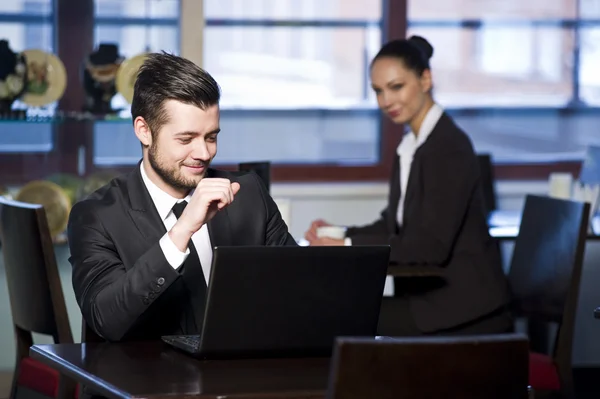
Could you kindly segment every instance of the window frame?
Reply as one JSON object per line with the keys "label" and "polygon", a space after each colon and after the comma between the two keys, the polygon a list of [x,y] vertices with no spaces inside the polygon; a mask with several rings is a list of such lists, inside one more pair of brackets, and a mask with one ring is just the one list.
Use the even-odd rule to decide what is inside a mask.
{"label": "window frame", "polygon": [[[329,164],[275,164],[271,165],[272,182],[307,182],[330,181],[382,181],[388,179],[394,157],[394,152],[389,150],[398,146],[402,128],[394,125],[380,116],[380,130],[379,162],[368,166],[360,166]],[[377,21],[351,19],[345,20],[321,19],[316,20],[304,19],[279,19],[205,18],[204,27],[247,27],[251,26],[266,27],[286,27],[290,26],[323,28],[364,27],[373,26]],[[382,2],[382,13],[381,28],[383,41],[393,38],[403,37],[405,29],[402,24],[398,24],[397,20],[405,20],[406,10],[406,0],[378,0]],[[175,18],[165,18],[161,19],[130,17],[95,17],[95,24],[118,25],[141,25],[152,24],[171,25],[178,22]],[[93,162],[93,149],[88,149],[86,164],[91,172],[99,171],[108,169],[118,171],[130,170],[133,165],[96,166]],[[218,168],[228,170],[235,170],[238,165],[225,165],[219,164]],[[252,109],[244,108],[243,112],[264,112],[265,108]],[[379,109],[373,108],[372,113],[380,115]],[[336,109],[327,109],[331,113],[335,113]],[[350,112],[346,110],[339,112]]]}
{"label": "window frame", "polygon": [[[79,73],[81,60],[93,50],[96,18],[93,0],[53,0],[54,39],[56,52],[65,65],[68,75],[67,89],[57,109],[64,112],[82,109],[85,94],[80,90]],[[52,158],[52,164],[59,165],[60,172],[86,175],[109,168],[93,165],[93,121],[77,123],[59,123],[55,126],[53,151],[46,154],[1,154],[0,159],[0,178],[3,184],[22,184],[26,181],[44,177],[37,168],[28,168],[28,165]],[[400,140],[402,128],[394,125],[386,118],[380,117],[381,122],[380,149],[380,163],[370,166],[353,166],[328,164],[310,165],[272,165],[272,182],[320,182],[343,181],[388,181],[393,164],[395,149]],[[578,173],[582,161],[562,162],[495,164],[496,179],[524,180],[545,179],[552,172]],[[405,37],[409,22],[414,26],[415,22],[407,19],[407,0],[383,0],[382,41]],[[576,103],[557,111],[572,114],[591,109]],[[156,23],[157,19],[131,18],[130,22],[138,24]],[[590,21],[577,19],[561,23],[573,24],[577,26],[590,26]],[[466,108],[453,110],[475,116],[483,110]],[[578,58],[572,82],[578,86],[573,93],[579,93]],[[29,16],[22,20],[47,21],[47,16]],[[132,165],[120,166],[116,165],[108,169],[129,171]],[[118,22],[122,18],[100,17],[105,23]],[[13,15],[0,14],[0,21],[17,18]],[[157,21],[163,24],[172,24],[173,18],[167,18]],[[238,165],[218,165],[224,169],[235,169]],[[476,20],[464,20],[462,24],[477,24]],[[220,19],[206,24],[221,23]],[[578,43],[575,56],[579,58]],[[494,108],[498,112],[502,112],[502,108]],[[600,20],[593,22],[600,26]]]}
{"label": "window frame", "polygon": [[[518,109],[524,113],[557,113],[561,116],[568,116],[579,115],[600,110],[599,106],[587,106],[580,96],[581,35],[580,30],[586,27],[600,27],[600,18],[581,18],[579,0],[578,1],[576,18],[558,18],[528,19],[506,18],[489,20],[472,18],[458,19],[405,19],[407,29],[416,27],[431,28],[442,28],[449,27],[475,30],[485,26],[503,27],[516,26],[553,27],[573,30],[574,46],[572,56],[572,74],[571,85],[572,99],[564,106],[519,107]],[[573,160],[569,161],[540,162],[522,163],[514,162],[506,163],[494,163],[495,177],[500,180],[534,180],[547,179],[551,173],[564,172],[577,176],[581,168],[582,160]],[[452,107],[452,113],[473,116],[482,115],[487,112],[492,111],[498,114],[514,112],[515,107]],[[408,5],[408,0],[401,0]]]}

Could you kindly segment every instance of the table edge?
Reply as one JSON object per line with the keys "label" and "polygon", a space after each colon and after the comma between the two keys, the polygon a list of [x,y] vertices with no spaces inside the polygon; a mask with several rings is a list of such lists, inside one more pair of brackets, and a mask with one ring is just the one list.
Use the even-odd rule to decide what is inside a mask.
{"label": "table edge", "polygon": [[[42,347],[51,345],[34,345],[30,347],[30,356],[34,359],[58,371],[62,375],[68,376],[83,386],[89,387],[108,398],[126,399],[130,399],[135,397],[102,380],[96,378],[92,375],[84,370],[66,361],[52,353],[43,350]],[[81,344],[73,344],[83,347],[87,344],[83,343]],[[98,381],[102,381],[101,385]]]}

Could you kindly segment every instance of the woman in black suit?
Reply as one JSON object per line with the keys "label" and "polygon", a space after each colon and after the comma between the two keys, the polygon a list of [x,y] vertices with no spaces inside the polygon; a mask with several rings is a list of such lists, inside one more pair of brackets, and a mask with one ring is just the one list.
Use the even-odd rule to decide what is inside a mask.
{"label": "woman in black suit", "polygon": [[395,298],[384,298],[379,324],[379,335],[472,334],[507,332],[512,328],[512,321],[506,307],[509,298],[507,285],[497,248],[489,234],[484,208],[477,158],[469,138],[432,98],[432,78],[429,63],[434,48],[423,38],[414,36],[407,40],[394,40],[383,46],[372,62],[370,68],[372,87],[376,94],[379,107],[396,124],[407,124],[410,129],[396,150],[397,155],[392,172],[388,205],[379,219],[370,225],[347,228],[345,239],[317,238],[317,228],[329,224],[321,220],[314,221],[305,236],[311,245],[366,245],[389,244],[391,248],[391,262],[409,266],[436,266],[442,268],[444,277],[441,283],[395,278]]}

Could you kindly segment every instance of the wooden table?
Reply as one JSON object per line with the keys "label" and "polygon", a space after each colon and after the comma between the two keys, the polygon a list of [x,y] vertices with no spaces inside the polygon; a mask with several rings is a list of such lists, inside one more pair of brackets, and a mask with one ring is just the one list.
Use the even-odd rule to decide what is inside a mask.
{"label": "wooden table", "polygon": [[276,399],[283,398],[303,399],[324,398],[327,390],[330,358],[242,360],[200,361],[181,353],[159,341],[155,342],[113,344],[107,343],[79,344],[37,345],[31,346],[30,353],[33,358],[55,369],[103,396],[116,399],[133,398],[212,398]]}

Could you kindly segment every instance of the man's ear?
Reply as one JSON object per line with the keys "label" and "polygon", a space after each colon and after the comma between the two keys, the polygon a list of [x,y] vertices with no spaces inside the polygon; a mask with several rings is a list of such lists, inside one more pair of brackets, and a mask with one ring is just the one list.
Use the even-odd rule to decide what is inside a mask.
{"label": "man's ear", "polygon": [[421,85],[422,87],[422,91],[425,93],[430,92],[432,88],[432,79],[431,70],[429,69],[425,69],[422,74],[420,78]]}
{"label": "man's ear", "polygon": [[152,143],[152,133],[149,126],[146,122],[143,117],[139,116],[134,120],[134,130],[137,137],[139,139],[143,146],[150,146]]}

